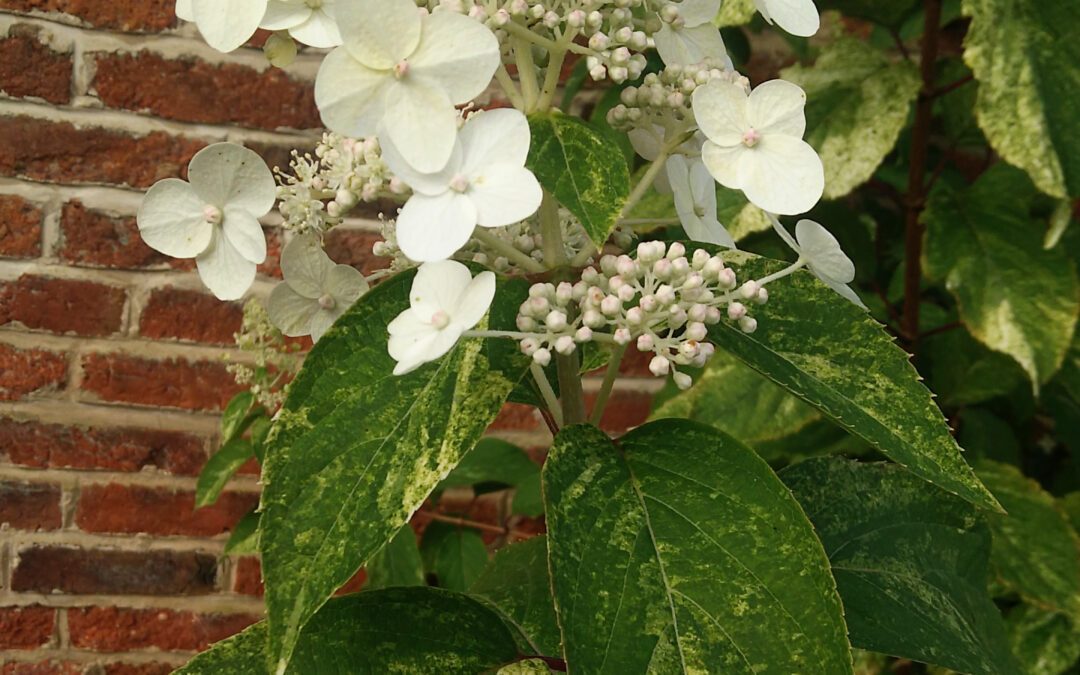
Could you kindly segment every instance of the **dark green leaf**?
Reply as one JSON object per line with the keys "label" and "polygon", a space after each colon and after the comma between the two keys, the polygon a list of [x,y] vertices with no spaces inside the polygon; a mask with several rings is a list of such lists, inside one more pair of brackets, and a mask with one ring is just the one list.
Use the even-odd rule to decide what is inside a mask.
{"label": "dark green leaf", "polygon": [[425,586],[424,572],[416,535],[412,528],[407,524],[402,526],[396,535],[366,563],[367,580],[364,586],[365,591],[389,587],[410,586]]}
{"label": "dark green leaf", "polygon": [[425,530],[420,549],[425,568],[437,575],[440,587],[457,591],[465,591],[472,585],[488,565],[488,555],[482,539],[477,531],[437,521],[431,523]]}
{"label": "dark green leaf", "polygon": [[[463,486],[473,486],[488,487],[492,489],[517,488],[513,503],[513,512],[533,517],[539,516],[543,509],[539,494],[540,478],[540,468],[525,451],[508,442],[493,438],[483,438],[440,485],[440,489]],[[479,492],[484,490],[474,487]]]}
{"label": "dark green leaf", "polygon": [[224,445],[244,431],[243,423],[255,402],[254,394],[249,390],[245,390],[238,393],[230,400],[222,414],[221,426]]}
{"label": "dark green leaf", "polygon": [[622,154],[617,145],[580,119],[555,112],[530,116],[532,142],[527,163],[545,189],[552,194],[580,221],[586,232],[597,246],[602,246],[612,231],[630,190],[628,169]]}
{"label": "dark green leaf", "polygon": [[269,417],[265,416],[259,416],[253,422],[250,429],[250,436],[252,441],[254,453],[260,465],[264,462],[265,454],[264,445],[272,425]]}
{"label": "dark green leaf", "polygon": [[923,342],[923,360],[920,364],[932,390],[938,395],[943,406],[961,406],[978,404],[1009,393],[1021,386],[1030,387],[1029,380],[1020,365],[1009,356],[992,350],[975,340],[963,326],[928,337]]}
{"label": "dark green leaf", "polygon": [[1067,670],[1080,659],[1080,628],[1064,615],[1046,611],[1030,605],[1020,605],[1010,612],[1006,620],[1010,645],[1027,675],[1059,675]]}
{"label": "dark green leaf", "polygon": [[960,413],[959,424],[959,441],[971,459],[985,459],[1017,465],[1021,462],[1021,448],[1015,433],[1008,423],[987,410],[979,408],[966,408]]}
{"label": "dark green leaf", "polygon": [[865,464],[838,458],[820,458],[796,464],[780,474],[811,519],[827,551],[842,600],[853,646],[939,665],[967,673],[994,675],[1019,672],[1007,648],[1002,620],[986,589],[991,534],[974,506],[925,482],[894,464]]}
{"label": "dark green leaf", "polygon": [[[394,361],[387,352],[386,325],[410,304],[408,295],[414,273],[408,271],[382,283],[352,306],[309,354],[268,437],[264,479],[261,544],[267,601],[272,671],[288,661],[300,629],[333,592],[390,539],[479,438],[527,367],[527,360],[511,341],[463,339],[445,358],[402,377],[391,375]],[[510,330],[528,284],[523,280],[501,283],[486,327]]]}
{"label": "dark green leaf", "polygon": [[229,555],[236,554],[253,554],[258,552],[260,515],[253,509],[241,519],[234,528],[224,548],[224,553]]}
{"label": "dark green leaf", "polygon": [[899,28],[907,17],[919,8],[922,4],[917,0],[889,0],[885,3],[881,0],[818,0],[817,5],[820,10],[837,10],[849,17],[863,19],[877,23],[890,28]]}
{"label": "dark green leaf", "polygon": [[223,446],[209,458],[203,468],[198,479],[195,500],[195,508],[205,507],[216,502],[221,492],[237,470],[247,462],[254,455],[251,440],[235,438]]}
{"label": "dark green leaf", "polygon": [[660,420],[635,429],[614,443],[599,429],[583,425],[567,427],[558,434],[543,472],[553,588],[570,671],[590,673],[786,672],[835,674],[852,672],[852,664],[840,604],[822,547],[800,507],[766,464],[751,451],[720,431],[684,420]]}

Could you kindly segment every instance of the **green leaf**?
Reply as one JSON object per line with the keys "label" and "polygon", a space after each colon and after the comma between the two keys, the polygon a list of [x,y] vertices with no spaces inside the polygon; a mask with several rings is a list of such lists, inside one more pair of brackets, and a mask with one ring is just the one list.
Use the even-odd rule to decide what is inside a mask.
{"label": "green leaf", "polygon": [[510,664],[501,668],[497,671],[497,675],[529,675],[538,674],[549,675],[553,672],[542,659],[528,659]]}
{"label": "green leaf", "polygon": [[431,523],[426,529],[420,546],[421,554],[427,570],[437,575],[440,587],[456,591],[465,591],[472,585],[488,565],[488,555],[482,539],[476,531],[437,521]]}
{"label": "green leaf", "polygon": [[546,537],[539,536],[504,548],[497,552],[494,559],[469,590],[470,595],[488,602],[520,638],[522,653],[558,657],[562,656],[561,639],[551,592],[551,584],[548,570]]}
{"label": "green leaf", "polygon": [[535,517],[542,513],[542,504],[539,499],[540,468],[524,450],[508,442],[493,438],[483,438],[465,457],[440,485],[440,489],[472,485],[478,493],[512,487],[519,488],[513,502],[513,512]]}
{"label": "green leaf", "polygon": [[568,665],[572,672],[601,673],[746,672],[851,673],[852,667],[840,601],[822,547],[798,504],[768,466],[749,449],[717,430],[684,420],[662,420],[637,428],[614,442],[596,427],[581,425],[564,428],[557,436],[544,470],[550,568]]}
{"label": "green leaf", "polygon": [[254,508],[237,523],[224,547],[225,555],[240,554],[253,554],[258,552],[259,544],[259,530],[260,516]]}
{"label": "green leaf", "polygon": [[247,462],[254,455],[251,440],[235,438],[223,446],[208,459],[199,476],[196,488],[195,503],[196,509],[210,505],[216,502],[220,494],[237,470]]}
{"label": "green leaf", "polygon": [[222,414],[221,427],[223,439],[223,444],[226,444],[245,430],[244,421],[255,402],[255,395],[249,390],[245,390],[238,393],[230,400]]}
{"label": "green leaf", "polygon": [[529,116],[532,135],[532,142],[527,163],[543,187],[550,193],[579,220],[592,241],[599,247],[603,246],[614,227],[630,191],[628,167],[617,144],[580,119],[556,112]]}
{"label": "green leaf", "polygon": [[922,354],[925,358],[920,364],[931,388],[939,397],[942,405],[948,407],[974,405],[1008,394],[1020,386],[1029,387],[1029,379],[1019,363],[1005,354],[991,350],[973,338],[964,327],[960,326],[955,329],[934,335],[924,340]]}
{"label": "green leaf", "polygon": [[890,0],[886,2],[879,0],[818,0],[817,5],[820,10],[838,10],[846,16],[854,18],[858,18],[877,23],[890,28],[898,28],[913,13],[922,5],[918,0]]}
{"label": "green leaf", "polygon": [[992,462],[980,462],[977,466],[978,475],[993,492],[1007,511],[1007,515],[992,515],[989,520],[993,535],[991,561],[999,580],[1030,603],[1080,619],[1080,540],[1055,500],[1034,481],[1025,477],[1015,467]]}
{"label": "green leaf", "polygon": [[963,0],[963,13],[972,18],[965,42],[964,58],[979,82],[976,113],[980,125],[995,150],[1008,162],[1025,170],[1043,192],[1059,198],[1080,196],[1080,129],[1075,121],[1080,117],[1080,43],[1075,38],[1080,32],[1080,16],[1073,5],[1066,2],[1018,0]]}
{"label": "green leaf", "polygon": [[[998,510],[997,503],[965,462],[943,416],[904,353],[871,317],[803,271],[770,285],[771,295],[768,304],[752,309],[760,324],[757,332],[748,335],[726,321],[710,329],[710,340],[820,410],[828,417],[923,478],[978,505]],[[739,252],[728,252],[724,258],[734,265],[740,280],[761,278],[781,268],[783,264]]]}
{"label": "green leaf", "polygon": [[751,21],[757,12],[757,10],[753,0],[725,0],[721,5],[719,13],[713,20],[713,24],[720,28],[731,26],[741,26]]}
{"label": "green leaf", "polygon": [[1026,675],[1059,675],[1067,670],[1080,659],[1080,627],[1061,614],[1049,612],[1027,604],[1014,608],[1007,617],[1006,624],[1009,634],[1009,642],[1013,652],[1020,661]]}
{"label": "green leaf", "polygon": [[364,585],[364,591],[390,587],[411,586],[425,586],[424,571],[416,535],[412,528],[407,524],[402,526],[394,537],[383,546],[366,564],[367,580]]}
{"label": "green leaf", "polygon": [[933,193],[921,220],[928,226],[924,267],[929,277],[944,278],[949,289],[957,298],[961,318],[975,337],[991,349],[1009,355],[1021,365],[1035,386],[1045,383],[1061,365],[1070,344],[1080,311],[1080,285],[1074,264],[1062,249],[1043,250],[1041,227],[1027,215],[1034,191],[1022,171],[1000,164],[987,171],[968,189],[960,193],[943,185]]}
{"label": "green leaf", "polygon": [[964,672],[992,675],[1020,672],[1007,649],[1003,622],[987,591],[990,532],[973,505],[928,484],[894,464],[866,464],[838,458],[822,458],[805,461],[783,470],[780,475],[809,516],[831,560],[853,646],[938,665]]}
{"label": "green leaf", "polygon": [[893,148],[908,119],[911,105],[922,86],[917,68],[909,61],[891,61],[880,51],[855,38],[845,38],[829,44],[811,67],[796,65],[781,71],[781,77],[802,87],[807,95],[805,140],[818,151],[825,168],[825,199],[834,199],[844,196],[873,177],[874,172]]}
{"label": "green leaf", "polygon": [[965,408],[960,412],[958,437],[962,446],[967,452],[970,459],[986,459],[1011,464],[1020,464],[1022,452],[1019,442],[1013,429],[1008,423],[987,410],[979,408]]}
{"label": "green leaf", "polygon": [[[404,376],[392,376],[394,361],[387,352],[387,324],[408,306],[413,272],[404,273],[383,282],[353,305],[308,355],[268,438],[262,501],[262,550],[269,626],[271,671],[288,661],[301,628],[323,603],[391,538],[468,450],[473,447],[527,367],[527,360],[511,341],[464,339],[443,359]],[[511,329],[528,284],[519,280],[500,283],[487,325],[493,329]]]}
{"label": "green leaf", "polygon": [[[349,595],[329,601],[304,630],[296,647],[295,657],[285,673],[292,675],[351,675],[357,673],[426,673],[469,674],[492,671],[517,658],[517,651],[512,635],[497,615],[480,603],[462,594],[426,587],[385,589]],[[176,672],[180,675],[251,675],[254,665],[263,659],[269,633],[266,622],[260,622],[236,636],[218,643]]]}

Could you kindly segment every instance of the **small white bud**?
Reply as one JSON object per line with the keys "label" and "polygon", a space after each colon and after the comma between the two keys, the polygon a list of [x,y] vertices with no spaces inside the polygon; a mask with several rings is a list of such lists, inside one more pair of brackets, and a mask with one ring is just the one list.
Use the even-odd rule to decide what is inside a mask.
{"label": "small white bud", "polygon": [[526,338],[521,341],[520,346],[521,351],[527,356],[533,356],[540,347],[539,341],[534,338]]}
{"label": "small white bud", "polygon": [[687,326],[685,332],[685,336],[687,339],[700,342],[704,340],[707,336],[707,328],[703,322],[690,322]]}
{"label": "small white bud", "polygon": [[633,326],[638,326],[644,324],[644,318],[642,310],[640,307],[633,307],[626,311],[626,319],[627,323]]}
{"label": "small white bud", "polygon": [[673,373],[673,380],[679,390],[684,391],[690,388],[693,382],[691,376],[677,371]]}
{"label": "small white bud", "polygon": [[566,335],[557,339],[554,346],[557,353],[564,355],[568,355],[574,352],[576,348],[576,344],[573,337]]}
{"label": "small white bud", "polygon": [[622,307],[622,302],[616,295],[609,295],[602,300],[600,307],[602,312],[608,316],[613,316],[619,313]]}
{"label": "small white bud", "polygon": [[728,307],[727,311],[729,319],[737,321],[746,316],[747,312],[747,308],[742,303],[736,302],[732,302]]}
{"label": "small white bud", "polygon": [[755,299],[760,289],[760,287],[756,281],[752,280],[746,282],[740,287],[739,292],[742,297],[747,300],[751,300]]}
{"label": "small white bud", "polygon": [[708,252],[703,249],[696,249],[693,255],[692,262],[693,269],[700,272],[705,266],[711,257]]}
{"label": "small white bud", "polygon": [[636,295],[637,291],[632,286],[624,284],[618,291],[617,294],[620,300],[624,303],[630,302]]}
{"label": "small white bud", "polygon": [[626,328],[620,327],[615,330],[613,334],[613,339],[616,344],[623,346],[628,345],[632,338],[630,331]]}
{"label": "small white bud", "polygon": [[593,337],[593,330],[587,326],[583,326],[576,331],[574,338],[578,343],[583,343],[591,341]]}
{"label": "small white bud", "polygon": [[691,360],[696,358],[700,353],[700,343],[693,341],[682,342],[679,349],[680,354]]}
{"label": "small white bud", "polygon": [[674,303],[676,299],[674,290],[670,285],[663,284],[656,291],[655,296],[661,305],[670,305]]}
{"label": "small white bud", "polygon": [[654,263],[652,267],[653,274],[658,278],[665,281],[670,279],[673,271],[671,261],[665,258],[662,258]]}
{"label": "small white bud", "polygon": [[550,351],[546,348],[542,348],[535,351],[532,356],[535,363],[543,367],[545,367],[550,364],[552,356]]}
{"label": "small white bud", "polygon": [[626,255],[620,255],[616,260],[616,271],[621,277],[629,279],[636,277],[638,272],[637,265],[633,259]]}
{"label": "small white bud", "polygon": [[524,332],[532,332],[536,330],[537,324],[534,318],[522,315],[518,315],[516,321],[516,325],[519,331]]}
{"label": "small white bud", "polygon": [[737,280],[735,272],[729,268],[725,268],[719,272],[717,280],[718,284],[724,289],[729,290],[735,287]]}
{"label": "small white bud", "polygon": [[657,377],[663,377],[668,373],[670,366],[668,358],[661,356],[656,356],[650,361],[649,368],[650,372]]}
{"label": "small white bud", "polygon": [[656,311],[659,307],[659,302],[654,295],[644,295],[639,304],[643,311],[650,314]]}
{"label": "small white bud", "polygon": [[593,329],[598,329],[606,325],[606,320],[601,313],[590,308],[589,310],[585,311],[582,317],[582,320],[585,325]]}
{"label": "small white bud", "polygon": [[766,288],[763,287],[759,289],[757,296],[754,299],[755,304],[762,305],[766,304],[769,299],[769,294]]}
{"label": "small white bud", "polygon": [[556,287],[555,298],[560,305],[565,305],[573,299],[573,286],[567,282],[562,282]]}
{"label": "small white bud", "polygon": [[686,250],[684,245],[678,242],[674,242],[669,247],[666,255],[667,259],[673,261],[678,258],[685,256]]}
{"label": "small white bud", "polygon": [[652,351],[655,346],[654,338],[648,334],[642,334],[638,339],[636,345],[638,350],[643,352]]}
{"label": "small white bud", "polygon": [[708,308],[705,304],[697,303],[691,306],[688,310],[688,320],[696,322],[704,322],[708,313]]}
{"label": "small white bud", "polygon": [[547,316],[545,320],[545,324],[548,329],[554,332],[561,332],[567,328],[567,318],[566,314],[560,311],[551,311]]}
{"label": "small white bud", "polygon": [[719,309],[714,307],[709,307],[706,314],[705,323],[708,325],[716,325],[721,321],[722,315]]}
{"label": "small white bud", "polygon": [[751,334],[757,330],[758,324],[757,320],[752,317],[744,316],[739,321],[739,327],[744,333]]}

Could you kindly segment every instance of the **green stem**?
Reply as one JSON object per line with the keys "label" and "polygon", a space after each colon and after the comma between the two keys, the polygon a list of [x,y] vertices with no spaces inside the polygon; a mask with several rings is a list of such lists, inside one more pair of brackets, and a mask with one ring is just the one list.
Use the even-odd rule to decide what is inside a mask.
{"label": "green stem", "polygon": [[501,27],[511,35],[536,45],[553,52],[558,49],[565,49],[574,53],[587,56],[595,56],[596,52],[588,47],[582,46],[572,42],[562,47],[557,42],[539,35],[523,25],[511,22]]}
{"label": "green stem", "polygon": [[481,242],[486,246],[500,253],[527,273],[539,273],[545,271],[544,267],[538,262],[485,228],[479,226],[474,230],[473,237]]}
{"label": "green stem", "polygon": [[510,102],[517,110],[525,111],[525,103],[522,94],[503,64],[500,65],[495,74],[496,78]]}
{"label": "green stem", "polygon": [[557,397],[542,367],[534,361],[529,368],[544,400],[558,427],[563,427],[563,414],[561,406]]}
{"label": "green stem", "polygon": [[571,44],[576,32],[571,30],[559,39],[555,49],[549,51],[550,55],[546,69],[545,79],[537,105],[537,110],[543,112],[551,108],[554,96],[558,87],[562,69],[567,52],[567,48]]}
{"label": "green stem", "polygon": [[558,202],[549,192],[544,191],[543,198],[539,210],[544,261],[548,269],[554,269],[566,264],[566,258],[558,212]]}
{"label": "green stem", "polygon": [[537,81],[535,64],[532,56],[531,45],[525,40],[515,38],[512,40],[515,58],[518,71],[518,79],[520,83],[523,97],[523,110],[527,114],[536,110],[540,89]]}
{"label": "green stem", "polygon": [[628,345],[617,345],[613,350],[601,387],[589,418],[589,422],[594,425],[599,426],[608,402],[624,356]]}
{"label": "green stem", "polygon": [[659,175],[660,171],[664,168],[666,161],[670,155],[670,151],[665,149],[660,152],[657,158],[649,167],[641,179],[635,186],[624,205],[621,212],[621,217],[626,217],[644,196]]}
{"label": "green stem", "polygon": [[632,227],[638,225],[672,225],[681,223],[680,219],[676,217],[677,218],[635,218],[621,219],[618,221],[618,225],[623,226],[628,226]]}

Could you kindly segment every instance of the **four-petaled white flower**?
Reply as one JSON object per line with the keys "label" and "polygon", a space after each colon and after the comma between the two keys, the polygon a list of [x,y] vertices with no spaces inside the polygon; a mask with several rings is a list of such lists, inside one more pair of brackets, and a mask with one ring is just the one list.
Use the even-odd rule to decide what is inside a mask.
{"label": "four-petaled white flower", "polygon": [[152,248],[175,258],[195,258],[201,280],[220,300],[240,299],[254,281],[257,265],[265,260],[267,251],[265,236],[258,219],[268,213],[277,198],[274,177],[261,158],[253,151],[231,143],[217,143],[204,148],[193,157],[188,168],[190,183],[175,178],[165,179],[154,184],[147,193],[138,211],[137,221],[142,239]]}
{"label": "four-petaled white flower", "polygon": [[291,36],[301,43],[318,48],[336,47],[342,44],[342,38],[333,15],[336,0],[270,0],[260,24],[261,28],[272,30],[287,30]]}
{"label": "four-petaled white flower", "polygon": [[468,242],[476,226],[497,227],[517,223],[535,213],[542,199],[542,189],[534,175],[524,166],[531,140],[528,122],[523,114],[513,109],[498,109],[473,115],[464,123],[446,167],[436,173],[421,173],[415,169],[394,143],[383,143],[383,159],[394,174],[412,188],[413,194],[401,210],[396,223],[397,243],[404,255],[418,263],[447,259]]}
{"label": "four-petaled white flower", "polygon": [[195,22],[200,32],[208,44],[219,51],[230,52],[240,47],[255,33],[266,12],[268,0],[177,0],[175,11],[178,17],[184,20]]}
{"label": "four-petaled white flower", "polygon": [[310,335],[315,343],[353,303],[368,290],[368,285],[362,274],[351,266],[334,263],[324,251],[315,236],[300,236],[290,242],[282,251],[281,266],[284,280],[275,287],[269,298],[267,309],[271,322],[287,336],[294,337]]}
{"label": "four-petaled white flower", "polygon": [[424,172],[437,172],[445,166],[454,148],[457,115],[454,106],[471,100],[486,88],[500,62],[499,42],[491,31],[471,18],[447,10],[421,16],[413,0],[351,0],[337,5],[337,17],[344,44],[326,57],[316,78],[315,98],[325,124],[334,132],[353,137],[377,136],[382,144],[392,144],[414,169]]}
{"label": "four-petaled white flower", "polygon": [[806,212],[816,204],[823,194],[824,174],[822,162],[812,147],[801,139],[805,130],[805,92],[796,85],[782,80],[772,80],[757,87],[748,96],[742,86],[713,79],[693,92],[693,108],[697,123],[708,139],[703,146],[702,157],[712,176],[725,187],[742,190],[751,203],[769,212],[790,215]]}
{"label": "four-petaled white flower", "polygon": [[731,64],[722,38],[718,28],[711,21],[719,12],[722,0],[682,0],[680,3],[672,2],[665,6],[660,13],[662,19],[671,18],[664,16],[670,12],[675,21],[664,20],[661,29],[653,36],[656,48],[664,63],[668,65],[688,65],[700,63],[708,58]]}
{"label": "four-petaled white flower", "polygon": [[855,265],[843,251],[835,237],[817,222],[804,218],[797,223],[794,239],[774,216],[768,214],[776,232],[800,257],[800,259],[816,277],[836,292],[861,308],[868,309],[855,292],[847,285],[855,279]]}
{"label": "four-petaled white flower", "polygon": [[676,210],[685,232],[692,241],[715,244],[731,248],[736,248],[734,240],[717,218],[716,184],[703,163],[698,160],[689,160],[680,154],[667,159],[666,170],[668,180],[673,192]]}
{"label": "four-petaled white flower", "polygon": [[425,363],[438,359],[452,349],[463,333],[481,321],[492,303],[496,289],[495,275],[488,271],[482,272],[474,279],[466,266],[455,261],[439,261],[422,264],[414,278],[410,293],[410,307],[388,324],[389,340],[388,353],[398,362],[393,371],[394,375],[401,375],[412,371]]}
{"label": "four-petaled white flower", "polygon": [[815,35],[820,27],[820,18],[813,0],[754,0],[754,4],[769,24],[775,23],[792,35],[807,37]]}

